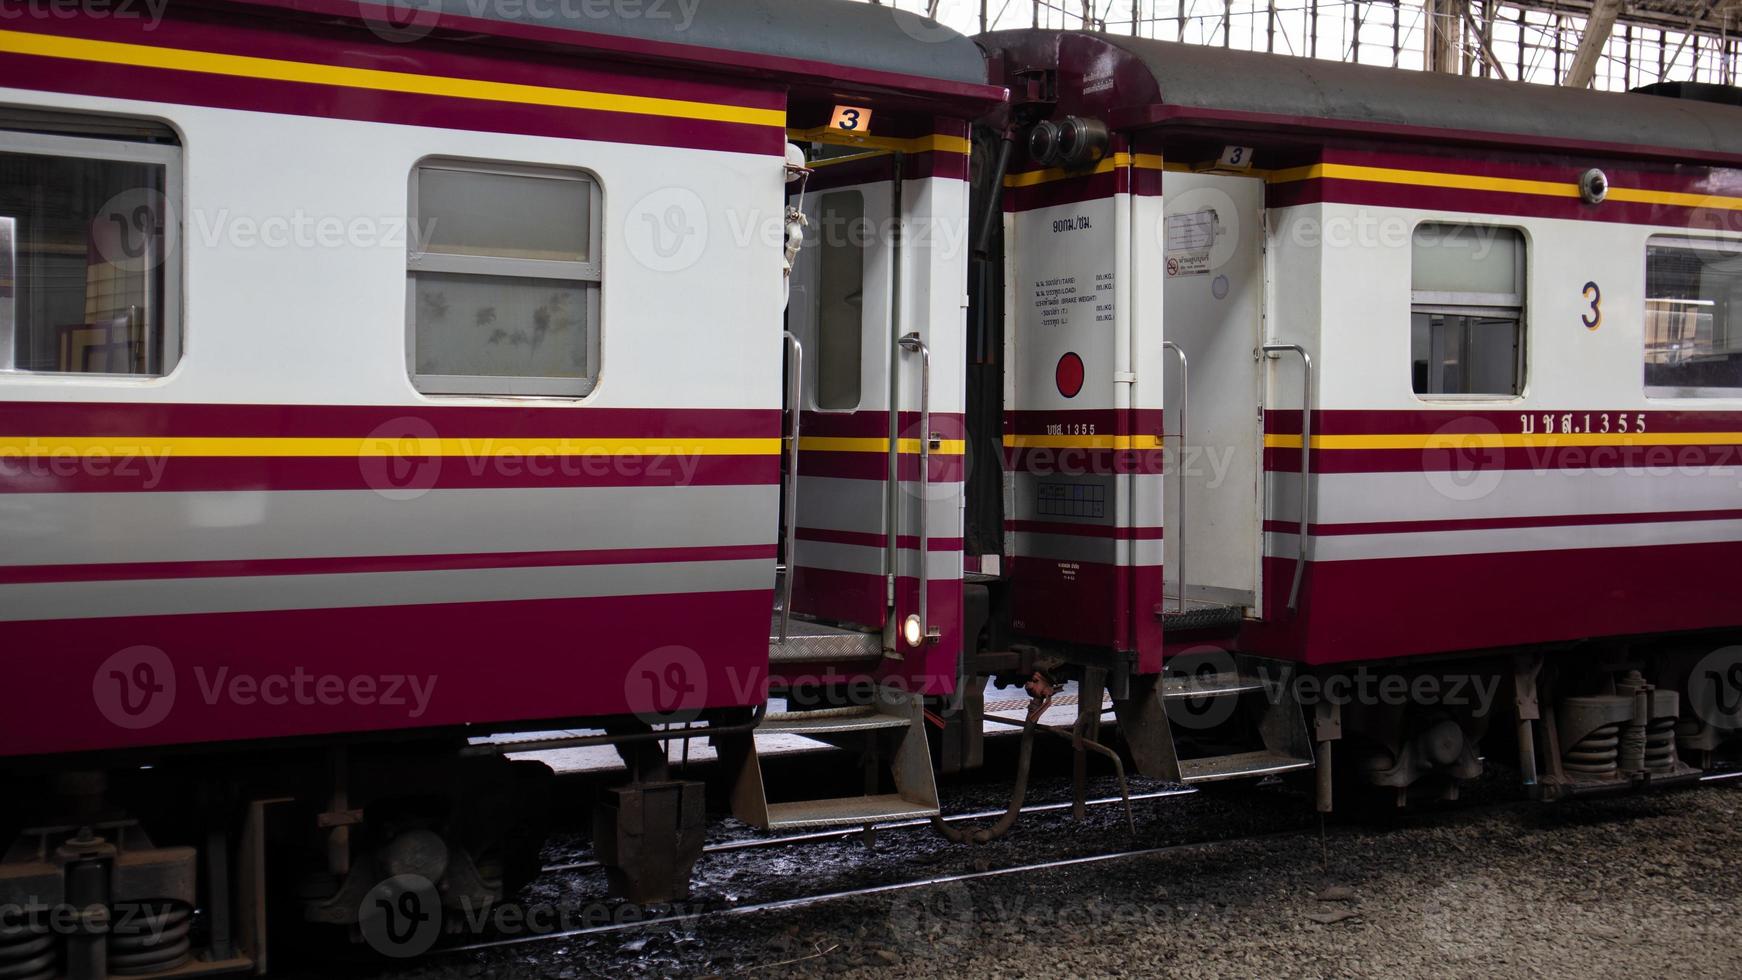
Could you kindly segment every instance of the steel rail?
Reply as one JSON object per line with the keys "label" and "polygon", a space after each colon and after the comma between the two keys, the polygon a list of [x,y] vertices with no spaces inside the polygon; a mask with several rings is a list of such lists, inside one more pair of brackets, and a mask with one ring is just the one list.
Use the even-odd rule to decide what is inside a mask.
{"label": "steel rail", "polygon": [[[861,834],[865,827],[852,827],[771,838],[755,838],[721,843],[704,847],[703,855],[805,843],[843,840]],[[1195,795],[1200,791],[1189,786],[1152,792],[1133,794],[1129,797],[1131,802]],[[943,818],[947,823],[993,819],[1004,815],[1006,810],[998,809],[951,815]],[[917,818],[868,825],[877,830],[909,829],[930,826],[930,818]],[[542,875],[602,867],[596,860],[546,866],[540,870]],[[1069,810],[1074,804],[1070,801],[1023,806],[1020,813],[1027,814]],[[1085,805],[1094,807],[1124,803],[1123,797],[1113,796],[1087,801]]]}
{"label": "steel rail", "polygon": [[722,908],[713,910],[520,936],[430,950],[430,956],[511,947],[533,943],[690,922],[706,919],[803,908],[836,901],[1013,875],[1193,852],[1224,846],[1317,836],[1318,828],[1299,828],[1271,833],[1134,849],[932,877],[928,878]]}

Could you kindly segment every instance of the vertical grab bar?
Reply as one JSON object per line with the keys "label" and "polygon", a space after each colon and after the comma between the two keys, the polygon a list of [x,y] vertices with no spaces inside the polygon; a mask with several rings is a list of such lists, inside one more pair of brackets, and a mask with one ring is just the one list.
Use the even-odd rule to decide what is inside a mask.
{"label": "vertical grab bar", "polygon": [[[1185,460],[1188,443],[1189,366],[1188,357],[1180,346],[1170,341],[1162,341],[1162,347],[1178,356],[1181,371],[1179,423],[1177,435],[1179,450],[1176,460],[1178,467],[1176,478],[1178,489],[1177,515],[1179,528],[1171,534],[1176,543],[1176,565],[1179,594],[1176,598],[1178,611],[1185,612],[1186,571],[1184,534],[1186,523],[1187,492],[1185,477]],[[1165,583],[1163,604],[1165,607]]]}
{"label": "vertical grab bar", "polygon": [[[929,449],[931,440],[929,394],[930,384],[930,362],[929,349],[916,331],[900,336],[898,346],[902,351],[920,353],[921,360],[919,482],[920,486],[919,514],[917,523],[919,604],[917,629],[910,632],[904,627],[904,637],[910,646],[916,647],[939,639],[942,630],[933,630],[929,625],[928,606],[929,577],[928,572],[929,544],[928,518],[929,502]],[[899,455],[899,442],[895,449]]]}
{"label": "vertical grab bar", "polygon": [[791,418],[789,442],[786,448],[788,479],[784,503],[783,531],[785,570],[782,582],[781,611],[779,631],[779,643],[784,645],[787,639],[791,615],[793,584],[796,568],[796,497],[798,486],[798,457],[802,411],[802,345],[792,332],[785,331],[784,338],[791,361],[787,390],[787,402]]}
{"label": "vertical grab bar", "polygon": [[1311,413],[1313,403],[1312,358],[1305,348],[1297,344],[1266,344],[1261,348],[1266,357],[1273,359],[1283,353],[1292,352],[1299,354],[1303,363],[1303,395],[1299,505],[1300,509],[1295,570],[1288,605],[1290,612],[1296,611],[1304,571],[1312,496],[1310,486]]}

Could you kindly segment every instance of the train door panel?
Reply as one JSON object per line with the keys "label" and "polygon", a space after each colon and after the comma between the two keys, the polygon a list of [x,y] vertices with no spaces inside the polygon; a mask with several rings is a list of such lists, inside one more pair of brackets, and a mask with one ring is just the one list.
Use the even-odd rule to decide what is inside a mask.
{"label": "train door panel", "polygon": [[891,336],[892,254],[889,236],[879,233],[889,225],[895,202],[893,182],[886,178],[846,184],[821,160],[802,202],[807,221],[805,243],[795,263],[787,323],[802,348],[802,413],[798,471],[794,595],[794,613],[836,623],[875,629],[883,627],[888,611],[888,455],[890,381],[895,339]]}
{"label": "train door panel", "polygon": [[1263,363],[1255,354],[1262,343],[1264,307],[1264,185],[1260,179],[1216,174],[1167,173],[1164,188],[1164,334],[1189,365],[1185,383],[1165,386],[1165,410],[1170,432],[1178,432],[1183,412],[1187,431],[1166,486],[1164,563],[1169,610],[1184,597],[1186,605],[1258,607],[1262,545],[1261,414]]}

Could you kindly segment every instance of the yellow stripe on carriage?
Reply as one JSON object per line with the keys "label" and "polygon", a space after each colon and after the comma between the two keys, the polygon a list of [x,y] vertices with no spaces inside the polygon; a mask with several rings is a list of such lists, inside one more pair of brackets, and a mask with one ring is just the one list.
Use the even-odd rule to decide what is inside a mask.
{"label": "yellow stripe on carriage", "polygon": [[[1314,435],[1311,446],[1318,450],[1430,450],[1628,446],[1742,445],[1742,432],[1694,432],[1612,433],[1448,433],[1348,435]],[[1300,449],[1301,437],[1295,434],[1266,434],[1266,448]]]}
{"label": "yellow stripe on carriage", "polygon": [[1007,175],[1003,185],[1008,188],[1032,186],[1040,184],[1113,172],[1114,170],[1130,166],[1140,169],[1158,171],[1164,169],[1162,156],[1154,154],[1133,154],[1120,152],[1103,159],[1092,169],[1070,171],[1059,167]]}
{"label": "yellow stripe on carriage", "polygon": [[701,438],[695,439],[627,438],[422,438],[410,435],[402,437],[50,437],[0,436],[0,457],[27,458],[98,456],[205,457],[324,457],[439,456],[444,457],[777,455],[781,449],[780,438]]}
{"label": "yellow stripe on carriage", "polygon": [[[1270,183],[1287,183],[1313,179],[1339,179],[1366,182],[1579,199],[1581,192],[1576,181],[1562,182],[1388,168],[1336,163],[1321,163],[1270,172],[1266,176]],[[1615,201],[1697,208],[1742,209],[1742,198],[1611,186],[1607,199]]]}
{"label": "yellow stripe on carriage", "polygon": [[100,63],[109,63],[210,74],[413,94],[769,126],[784,127],[786,118],[783,110],[591,91],[344,66],[13,31],[0,31],[0,52]]}
{"label": "yellow stripe on carriage", "polygon": [[[797,142],[819,142],[827,144],[864,147],[868,152],[862,156],[874,155],[871,151],[883,153],[892,152],[916,153],[925,152],[945,152],[965,155],[970,153],[971,143],[967,137],[944,134],[933,134],[906,138],[848,133],[826,127],[816,127],[811,129],[788,129],[788,139]],[[851,159],[860,159],[861,155],[851,157],[827,158],[812,162],[813,167],[825,166]]]}
{"label": "yellow stripe on carriage", "polygon": [[[830,437],[801,435],[799,446],[801,451],[825,452],[855,452],[888,454],[890,444],[888,438],[868,437]],[[930,452],[934,455],[962,455],[965,451],[965,441],[945,439],[936,441]],[[904,455],[917,455],[920,451],[920,441],[916,438],[903,438],[899,441],[899,452]]]}

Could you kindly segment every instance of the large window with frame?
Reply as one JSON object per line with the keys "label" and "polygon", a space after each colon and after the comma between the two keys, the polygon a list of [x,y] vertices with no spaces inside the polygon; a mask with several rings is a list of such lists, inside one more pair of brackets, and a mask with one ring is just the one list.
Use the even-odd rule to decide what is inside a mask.
{"label": "large window with frame", "polygon": [[1655,235],[1647,244],[1644,373],[1646,394],[1659,397],[1742,396],[1742,242]]}
{"label": "large window with frame", "polygon": [[1526,363],[1526,248],[1522,232],[1512,228],[1452,223],[1423,223],[1413,234],[1411,340],[1413,392],[1424,397],[1515,397],[1523,392]]}
{"label": "large window with frame", "polygon": [[456,160],[428,160],[418,165],[412,174],[407,292],[410,363],[415,386],[428,393],[582,396],[590,392],[598,379],[601,203],[598,181],[585,171]]}
{"label": "large window with frame", "polygon": [[79,375],[156,376],[170,372],[179,356],[180,220],[180,149],[172,130],[159,123],[0,108],[0,371]]}
{"label": "large window with frame", "polygon": [[818,239],[820,256],[816,314],[818,358],[817,407],[828,410],[850,410],[858,408],[861,398],[864,268],[869,232],[866,226],[864,195],[858,191],[838,191],[822,195],[819,201]]}

